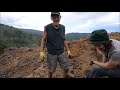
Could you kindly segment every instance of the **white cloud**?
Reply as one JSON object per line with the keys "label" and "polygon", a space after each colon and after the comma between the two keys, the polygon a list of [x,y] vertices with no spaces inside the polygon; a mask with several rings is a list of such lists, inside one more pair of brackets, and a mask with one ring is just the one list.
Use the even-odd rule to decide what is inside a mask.
{"label": "white cloud", "polygon": [[[75,32],[90,32],[95,29],[101,28],[106,26],[107,27],[111,25],[114,26],[114,25],[119,27],[120,23],[120,12],[61,12],[61,16],[62,16],[60,23],[65,25],[66,27],[66,33]],[[47,24],[51,23],[52,22],[50,18],[50,12],[1,12],[1,23],[10,25],[20,28],[27,28],[41,30],[43,31],[44,30],[44,26]]]}
{"label": "white cloud", "polygon": [[[77,22],[71,22],[71,19],[67,20],[67,22],[66,25],[70,27],[70,25],[74,25],[76,27],[71,26],[71,28],[69,30],[69,32],[91,32],[96,29],[99,29],[106,26],[107,27],[111,25],[115,25],[115,24],[120,22],[119,20],[120,16],[119,18],[119,12],[91,12],[87,13],[89,12],[84,12],[83,15],[80,11],[80,13],[77,13],[77,17],[76,15],[72,15],[76,17],[74,17],[71,16],[71,18],[75,18],[73,19]],[[67,24],[68,23],[71,23],[69,24]],[[118,25],[117,27],[119,27]],[[79,15],[79,18],[78,16]]]}

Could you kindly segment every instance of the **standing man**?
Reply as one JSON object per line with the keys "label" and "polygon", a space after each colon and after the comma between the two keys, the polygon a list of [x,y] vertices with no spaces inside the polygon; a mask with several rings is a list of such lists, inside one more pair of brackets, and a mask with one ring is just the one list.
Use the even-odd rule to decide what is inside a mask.
{"label": "standing man", "polygon": [[68,77],[69,63],[65,52],[64,47],[66,48],[68,57],[72,55],[69,50],[65,36],[65,26],[61,24],[59,24],[61,17],[60,12],[51,12],[51,19],[53,22],[49,24],[44,27],[44,32],[43,37],[41,42],[40,51],[40,58],[43,59],[44,59],[45,55],[43,51],[44,51],[44,47],[46,43],[47,51],[48,51],[47,56],[48,69],[49,69],[48,76],[49,78],[53,78],[52,77],[56,69],[57,63],[58,61],[60,66],[63,70],[63,77],[66,78]]}
{"label": "standing man", "polygon": [[91,41],[96,48],[96,50],[100,55],[101,53],[103,60],[102,58],[102,62],[94,61],[95,60],[91,61],[94,63],[92,64],[96,64],[96,66],[92,68],[92,69],[89,74],[85,77],[88,78],[97,78],[101,77],[106,76],[113,78],[120,78],[120,41],[113,39],[109,39],[109,36],[106,30],[104,29],[100,29],[102,30],[96,30],[92,32],[91,37]]}

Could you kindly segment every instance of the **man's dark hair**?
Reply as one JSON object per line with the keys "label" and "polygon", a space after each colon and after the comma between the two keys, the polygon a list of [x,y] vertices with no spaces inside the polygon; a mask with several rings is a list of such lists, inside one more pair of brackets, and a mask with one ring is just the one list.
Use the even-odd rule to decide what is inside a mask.
{"label": "man's dark hair", "polygon": [[108,53],[112,45],[111,42],[113,41],[109,40],[108,42],[100,43],[104,45],[105,49],[105,51],[104,51],[107,58],[108,58]]}

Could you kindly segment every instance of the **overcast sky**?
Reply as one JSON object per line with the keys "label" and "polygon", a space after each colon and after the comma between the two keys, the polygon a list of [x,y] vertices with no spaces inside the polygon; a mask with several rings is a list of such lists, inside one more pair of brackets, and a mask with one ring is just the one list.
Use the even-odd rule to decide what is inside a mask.
{"label": "overcast sky", "polygon": [[[120,32],[120,12],[61,12],[61,19],[60,23],[66,26],[66,33],[78,32],[81,33],[90,33],[94,30],[101,29],[105,29],[109,32]],[[44,30],[44,26],[52,22],[50,16],[51,13],[49,12],[0,12],[0,23],[5,24],[19,28],[32,29],[34,29],[42,31]]]}

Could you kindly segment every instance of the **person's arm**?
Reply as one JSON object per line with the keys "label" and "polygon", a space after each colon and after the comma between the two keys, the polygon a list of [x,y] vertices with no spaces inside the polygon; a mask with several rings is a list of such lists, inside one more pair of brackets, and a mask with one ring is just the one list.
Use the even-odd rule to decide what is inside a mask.
{"label": "person's arm", "polygon": [[109,62],[103,63],[97,61],[93,61],[93,63],[101,67],[106,69],[110,69],[115,68],[119,63],[120,65],[120,61],[116,61],[111,60],[107,61]]}
{"label": "person's arm", "polygon": [[45,29],[43,35],[41,42],[40,51],[43,51],[44,50],[45,42],[47,38],[47,33]]}
{"label": "person's arm", "polygon": [[[104,53],[104,51],[103,53],[100,49],[99,51],[99,48],[96,47],[97,52],[102,55],[103,58],[102,61],[103,62],[93,61],[93,64],[95,64],[101,67],[106,69],[110,69],[115,68],[119,63],[120,65],[120,61],[117,60],[118,58],[117,59],[115,55],[117,54],[110,56],[113,57],[107,62],[105,62],[107,59]],[[117,56],[118,56],[119,55],[117,55]]]}
{"label": "person's arm", "polygon": [[68,43],[65,37],[64,41],[64,45],[67,51],[69,51]]}
{"label": "person's arm", "polygon": [[104,64],[107,60],[107,59],[104,52],[100,50],[98,50],[100,49],[96,47],[96,51],[101,55],[102,55],[102,61]]}
{"label": "person's arm", "polygon": [[104,64],[107,60],[107,59],[104,53],[102,53],[102,57],[103,57],[102,61]]}
{"label": "person's arm", "polygon": [[71,59],[73,58],[73,53],[72,55],[69,49],[68,44],[68,43],[65,37],[64,43],[65,49],[66,47],[68,57]]}
{"label": "person's arm", "polygon": [[105,55],[102,51],[97,48],[96,47],[97,52],[103,56],[103,61],[101,62],[96,61],[92,60],[92,64],[95,64],[106,69],[110,69],[114,68],[119,64],[120,66],[120,52],[115,52],[117,53],[112,54],[111,58],[107,61],[109,62],[105,62],[107,59]]}

